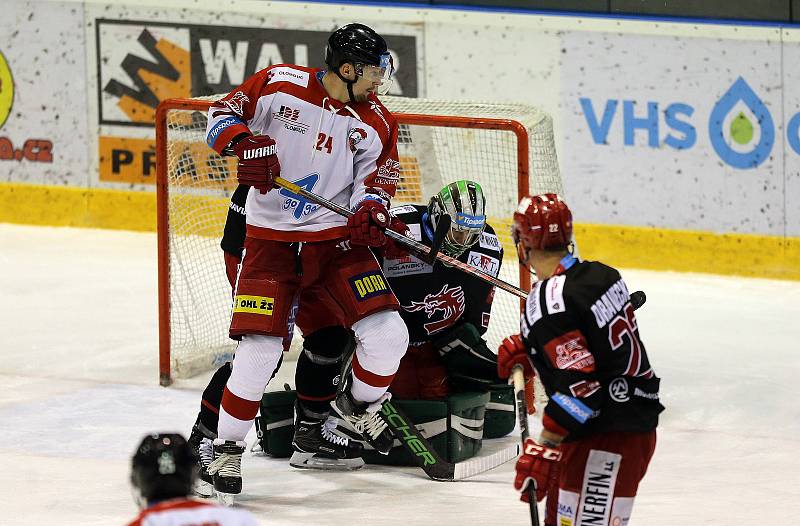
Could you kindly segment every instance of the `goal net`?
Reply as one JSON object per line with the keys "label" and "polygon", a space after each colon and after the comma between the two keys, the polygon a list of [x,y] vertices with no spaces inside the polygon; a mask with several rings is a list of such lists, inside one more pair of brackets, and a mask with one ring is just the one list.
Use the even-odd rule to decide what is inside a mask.
{"label": "goal net", "polygon": [[[173,379],[191,376],[211,369],[231,359],[236,344],[227,338],[232,293],[225,274],[223,255],[219,245],[231,195],[236,186],[236,159],[220,157],[205,144],[206,112],[211,100],[219,97],[176,99],[161,102],[156,116],[159,268],[160,382],[167,386]],[[562,191],[550,116],[534,107],[520,104],[430,100],[382,96],[381,100],[400,122],[398,149],[402,172],[393,206],[410,203],[424,204],[447,183],[461,179],[471,179],[482,185],[487,201],[487,222],[493,226],[506,252],[499,278],[528,290],[528,273],[519,267],[510,233],[511,218],[521,195]],[[486,339],[490,348],[496,349],[503,337],[519,331],[520,299],[499,289],[496,293]],[[292,348],[302,345],[297,331]]]}

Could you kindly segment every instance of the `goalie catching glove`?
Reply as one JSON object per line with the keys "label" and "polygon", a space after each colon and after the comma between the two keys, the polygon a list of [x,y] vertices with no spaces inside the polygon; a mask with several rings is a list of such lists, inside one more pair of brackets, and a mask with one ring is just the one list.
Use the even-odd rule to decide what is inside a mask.
{"label": "goalie catching glove", "polygon": [[259,190],[262,195],[273,189],[275,178],[280,175],[280,164],[278,159],[275,141],[267,135],[259,135],[257,136],[248,136],[237,142],[231,149],[238,158],[237,179],[240,184],[251,186]]}

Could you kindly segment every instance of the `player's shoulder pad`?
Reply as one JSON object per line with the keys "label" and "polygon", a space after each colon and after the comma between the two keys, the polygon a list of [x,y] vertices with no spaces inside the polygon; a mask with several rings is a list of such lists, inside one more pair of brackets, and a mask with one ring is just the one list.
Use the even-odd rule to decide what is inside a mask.
{"label": "player's shoulder pad", "polygon": [[479,239],[479,247],[489,250],[489,251],[502,252],[503,248],[493,227],[487,223],[484,230]]}
{"label": "player's shoulder pad", "polygon": [[280,83],[289,83],[297,85],[304,88],[308,88],[310,80],[317,70],[313,68],[304,67],[291,64],[275,64],[263,70],[266,80],[266,86],[276,85]]}

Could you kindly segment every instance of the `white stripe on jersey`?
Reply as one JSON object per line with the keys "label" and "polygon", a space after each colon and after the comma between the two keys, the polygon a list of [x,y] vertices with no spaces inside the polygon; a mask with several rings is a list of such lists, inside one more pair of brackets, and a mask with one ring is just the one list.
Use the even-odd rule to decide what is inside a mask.
{"label": "white stripe on jersey", "polygon": [[308,86],[310,76],[308,72],[296,69],[291,67],[282,66],[280,67],[276,67],[270,70],[271,75],[268,80],[267,84],[271,84],[275,82],[290,82],[304,88]]}
{"label": "white stripe on jersey", "polygon": [[539,307],[539,297],[541,285],[541,281],[537,281],[534,285],[526,300],[525,314],[521,321],[521,332],[524,337],[527,337],[532,326],[544,315]]}
{"label": "white stripe on jersey", "polygon": [[563,297],[563,290],[566,278],[566,275],[557,275],[547,280],[545,295],[546,306],[548,314],[553,314],[561,312],[565,312],[565,303]]}

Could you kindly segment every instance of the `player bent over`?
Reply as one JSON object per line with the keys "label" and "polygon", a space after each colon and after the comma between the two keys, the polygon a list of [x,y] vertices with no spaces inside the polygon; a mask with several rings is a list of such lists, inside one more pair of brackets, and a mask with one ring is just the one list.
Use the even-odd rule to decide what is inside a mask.
{"label": "player bent over", "polygon": [[259,524],[249,512],[191,500],[189,496],[198,473],[197,459],[193,450],[180,434],[152,434],[144,437],[132,458],[131,481],[137,503],[141,509],[140,515],[127,526],[170,526],[178,524],[202,524],[224,526],[255,526]]}
{"label": "player bent over", "polygon": [[535,484],[537,501],[545,497],[550,477],[558,470],[558,502],[557,521],[548,520],[548,524],[628,524],[637,490],[655,449],[658,415],[664,408],[659,401],[659,378],[655,375],[640,337],[637,322],[626,285],[617,270],[598,262],[578,260],[571,252],[572,214],[564,201],[554,193],[522,198],[514,215],[512,231],[521,264],[532,269],[540,280],[532,286],[521,321],[521,333],[505,339],[498,351],[498,374],[507,378],[515,365],[522,365],[526,376],[538,375],[549,397],[543,416],[543,430],[538,440],[528,439],[516,466],[515,488],[522,491],[531,480]]}
{"label": "player bent over", "polygon": [[[386,245],[384,230],[391,223],[387,208],[400,174],[397,156],[397,122],[374,95],[379,88],[387,86],[392,67],[385,40],[367,26],[351,24],[332,33],[326,51],[327,71],[290,65],[275,65],[258,72],[210,108],[206,140],[218,153],[231,152],[238,157],[237,180],[250,187],[246,202],[247,235],[236,286],[230,336],[240,340],[222,398],[213,460],[207,468],[223,501],[241,492],[241,456],[245,447],[244,439],[251,426],[266,386],[281,357],[290,309],[296,296],[299,314],[318,319],[325,313],[334,312],[354,331],[356,342],[351,375],[343,380],[346,386],[336,398],[334,407],[377,451],[389,452],[393,439],[378,411],[407,345],[408,333],[397,311],[399,304],[381,275],[379,265],[368,248]],[[273,188],[275,178],[279,175],[332,201],[348,204],[355,214],[348,219],[304,201],[300,196]]]}

